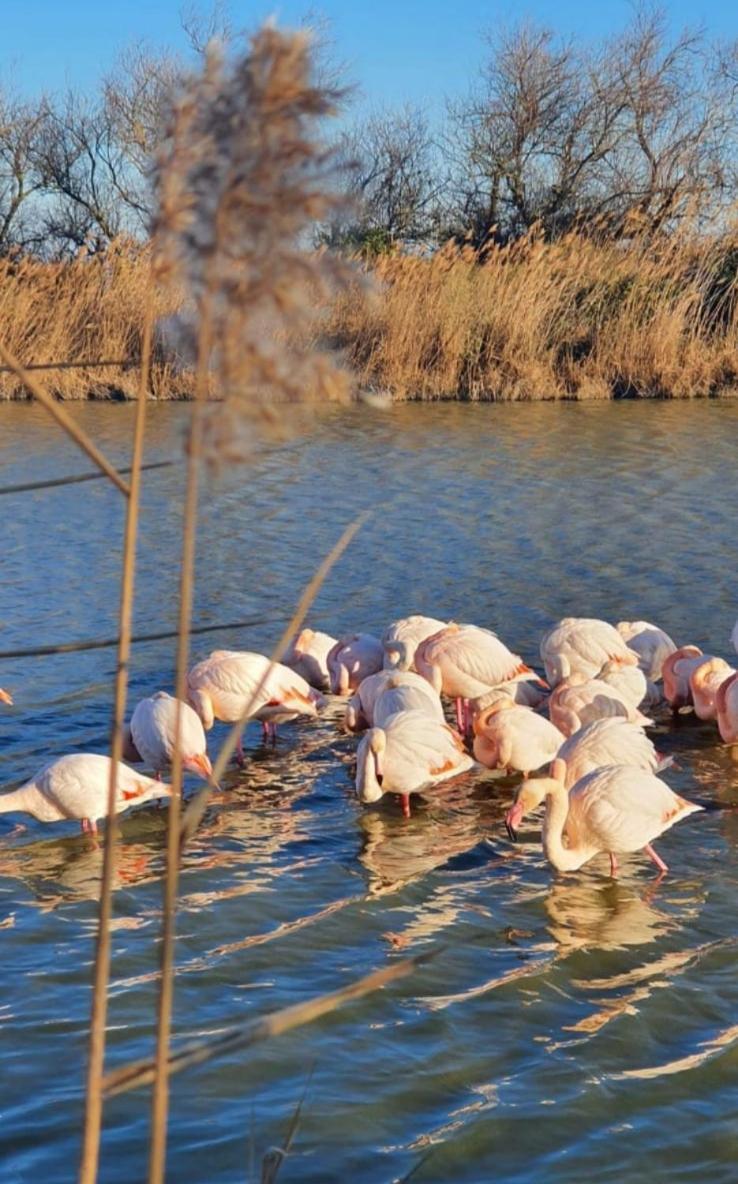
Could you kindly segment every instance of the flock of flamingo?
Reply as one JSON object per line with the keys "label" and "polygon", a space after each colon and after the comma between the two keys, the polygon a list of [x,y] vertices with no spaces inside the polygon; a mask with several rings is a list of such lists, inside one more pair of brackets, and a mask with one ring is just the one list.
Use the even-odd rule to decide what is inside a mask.
{"label": "flock of flamingo", "polygon": [[[658,775],[672,763],[659,755],[645,731],[653,722],[647,712],[667,704],[674,713],[691,708],[700,720],[715,720],[723,743],[738,744],[738,673],[723,658],[707,655],[693,645],[677,646],[663,630],[645,621],[610,623],[590,618],[564,618],[544,636],[540,646],[545,681],[489,629],[416,615],[392,623],[381,638],[362,632],[337,639],[306,628],[293,640],[282,665],[254,652],[216,651],[189,670],[186,704],[161,691],[139,702],[126,726],[123,758],[148,768],[153,778],[121,762],[118,769],[116,812],[172,792],[162,778],[173,759],[178,714],[183,768],[205,780],[213,776],[205,734],[216,721],[238,722],[245,712],[262,723],[265,738],[275,739],[278,723],[319,713],[329,693],[345,699],[344,728],[362,734],[355,763],[358,800],[369,805],[390,794],[399,796],[404,816],[410,817],[410,795],[480,765],[523,775],[505,821],[513,841],[524,817],[544,805],[541,845],[554,870],[574,871],[599,854],[609,854],[612,875],[616,875],[619,855],[643,850],[664,874],[668,868],[651,843],[678,821],[702,807],[674,793]],[[75,818],[86,832],[97,832],[97,822],[107,815],[111,758],[96,754],[69,754],[56,759],[20,788],[0,796],[0,813],[22,811],[45,823]],[[455,729],[446,720],[442,699],[455,700]],[[11,694],[0,689],[0,701],[12,707]],[[738,622],[730,639],[738,653]],[[237,760],[246,760],[239,742]]]}

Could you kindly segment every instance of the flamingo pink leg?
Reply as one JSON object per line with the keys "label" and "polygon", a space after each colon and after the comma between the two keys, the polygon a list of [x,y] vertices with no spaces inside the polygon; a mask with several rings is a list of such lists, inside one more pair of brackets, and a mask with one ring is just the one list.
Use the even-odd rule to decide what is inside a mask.
{"label": "flamingo pink leg", "polygon": [[660,870],[663,874],[668,871],[668,865],[663,861],[650,844],[644,846],[643,850]]}
{"label": "flamingo pink leg", "polygon": [[410,799],[408,794],[401,795],[401,800],[403,817],[408,818],[411,816],[410,809]]}
{"label": "flamingo pink leg", "polygon": [[465,721],[464,700],[458,697],[455,699],[457,730],[463,735],[465,731]]}
{"label": "flamingo pink leg", "polygon": [[613,852],[609,852],[610,860],[610,872],[612,877],[616,877],[618,872],[618,862],[616,856]]}
{"label": "flamingo pink leg", "polygon": [[243,767],[245,763],[245,757],[242,740],[242,736],[239,737],[236,748],[236,760],[239,767]]}
{"label": "flamingo pink leg", "polygon": [[89,829],[89,823],[88,819],[84,818],[81,821],[81,827],[82,833],[88,833]]}

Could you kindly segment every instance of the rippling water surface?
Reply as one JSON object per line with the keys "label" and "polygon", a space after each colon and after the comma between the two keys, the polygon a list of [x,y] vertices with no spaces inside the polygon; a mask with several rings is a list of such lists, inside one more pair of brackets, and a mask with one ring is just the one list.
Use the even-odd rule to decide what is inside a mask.
{"label": "rippling water surface", "polygon": [[[249,732],[250,764],[230,777],[227,801],[211,808],[183,864],[177,955],[176,1034],[190,1038],[327,990],[411,952],[442,946],[439,956],[410,978],[290,1036],[174,1078],[168,1178],[180,1184],[230,1184],[257,1178],[260,1156],[281,1140],[314,1062],[297,1141],[280,1180],[381,1184],[413,1174],[416,1181],[734,1181],[738,1151],[738,769],[710,726],[688,717],[659,725],[658,747],[679,757],[669,783],[713,809],[689,819],[660,842],[672,872],[658,884],[645,861],[630,857],[614,882],[603,858],[574,875],[553,876],[532,830],[513,848],[501,824],[513,783],[471,774],[423,800],[406,823],[395,806],[362,810],[351,792],[352,742],[337,732],[335,710],[316,724],[284,726],[276,751],[262,749],[258,727]],[[259,452],[251,465],[208,479],[200,516],[196,623],[258,619],[265,623],[194,639],[195,656],[219,647],[267,650],[301,587],[348,520],[368,506],[376,511],[320,593],[313,617],[325,630],[382,629],[391,618],[414,611],[492,626],[531,661],[545,626],[564,614],[654,619],[677,638],[725,656],[737,608],[738,404],[424,406],[331,415],[311,434]],[[59,1184],[75,1179],[91,964],[101,857],[71,826],[44,827],[31,820],[20,836],[5,815],[0,820],[0,1148],[3,1182]],[[122,499],[100,481],[0,499],[0,650],[115,633]],[[114,651],[1,662],[0,683],[12,689],[18,706],[0,715],[0,781],[13,786],[60,752],[106,749]],[[152,808],[125,817],[117,882],[109,1040],[110,1065],[151,1051],[166,811]],[[175,623],[182,464],[146,474],[136,618],[139,633]],[[0,406],[1,483],[6,484],[85,470],[86,464],[37,408]],[[107,1106],[101,1180],[129,1184],[145,1177],[149,1099],[137,1092]],[[84,406],[74,414],[120,464],[126,463],[133,412],[126,406]],[[172,684],[173,642],[136,646],[131,691],[137,697]],[[152,407],[146,459],[178,455],[187,409]]]}

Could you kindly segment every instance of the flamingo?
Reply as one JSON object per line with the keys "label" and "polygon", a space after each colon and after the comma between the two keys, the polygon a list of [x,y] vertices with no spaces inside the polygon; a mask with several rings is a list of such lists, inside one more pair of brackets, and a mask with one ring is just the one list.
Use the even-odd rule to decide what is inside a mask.
{"label": "flamingo", "polygon": [[446,622],[416,614],[393,622],[385,631],[382,638],[384,650],[384,668],[392,667],[404,670],[413,670],[415,654],[418,645],[434,634],[446,627]]}
{"label": "flamingo", "polygon": [[472,715],[480,712],[486,707],[497,701],[502,694],[517,704],[534,709],[541,707],[548,699],[548,691],[536,683],[528,681],[513,681],[500,684],[471,702]]}
{"label": "flamingo", "polygon": [[421,643],[416,649],[415,662],[417,672],[427,679],[439,694],[443,693],[456,699],[457,726],[462,734],[468,731],[470,722],[469,701],[483,696],[500,683],[530,679],[547,686],[520,657],[509,650],[492,631],[475,626],[452,623]]}
{"label": "flamingo", "polygon": [[[33,778],[15,791],[0,796],[0,813],[25,812],[42,822],[53,822],[69,819],[79,820],[83,832],[97,833],[97,821],[107,816],[109,784],[112,763],[109,757],[96,754],[70,754],[57,759],[45,767]],[[116,815],[134,805],[156,798],[170,796],[170,787],[159,780],[149,778],[119,762],[117,773]]]}
{"label": "flamingo", "polygon": [[437,723],[445,725],[445,718],[440,698],[427,681],[418,675],[413,675],[413,681],[409,682],[406,676],[412,672],[396,672],[388,682],[375,702],[373,718],[373,724],[382,727],[387,719],[401,712],[420,711],[434,719]]}
{"label": "flamingo", "polygon": [[284,656],[284,664],[300,675],[313,687],[322,692],[326,692],[331,688],[327,662],[328,654],[336,643],[336,639],[324,633],[305,628],[292,640]]}
{"label": "flamingo", "polygon": [[649,682],[656,682],[661,679],[664,660],[677,649],[676,644],[668,634],[657,626],[645,621],[620,622],[616,627],[618,632],[627,644],[629,648],[637,653],[639,666]]}
{"label": "flamingo", "polygon": [[696,715],[702,720],[713,720],[717,718],[717,710],[716,697],[720,686],[736,672],[723,658],[713,657],[698,664],[691,672],[688,679],[690,695],[693,703]]}
{"label": "flamingo", "polygon": [[475,763],[465,750],[460,736],[447,725],[439,723],[424,711],[411,710],[397,713],[384,721],[383,727],[374,727],[365,733],[357,752],[356,788],[359,799],[364,803],[376,802],[387,792],[400,794],[404,817],[410,817],[410,796],[430,785],[472,768]]}
{"label": "flamingo", "polygon": [[[315,717],[325,700],[301,676],[280,663],[273,663],[262,654],[234,651],[214,651],[208,658],[195,665],[188,674],[188,699],[200,717],[205,729],[209,730],[216,718],[228,723],[238,722],[248,709],[248,719],[256,718],[262,722],[265,739],[269,734],[275,739],[277,723],[305,715]],[[239,739],[237,758],[241,764],[244,758],[242,744]]]}
{"label": "flamingo", "polygon": [[709,660],[697,646],[687,645],[676,650],[665,659],[663,665],[664,694],[674,713],[681,707],[689,705],[692,701],[689,679],[694,670],[703,662]]}
{"label": "flamingo", "polygon": [[716,702],[718,726],[722,740],[727,744],[733,744],[738,742],[738,673],[734,673],[722,683],[717,693]]}
{"label": "flamingo", "polygon": [[545,800],[546,806],[542,835],[544,852],[549,863],[558,871],[574,871],[602,852],[610,855],[611,876],[617,875],[617,854],[643,850],[663,874],[669,868],[652,847],[652,842],[681,819],[703,808],[675,794],[663,781],[642,769],[618,765],[598,768],[581,779],[567,792],[565,762],[558,757],[553,763],[550,777],[524,781],[506,818],[507,831],[513,839],[522,818]]}
{"label": "flamingo", "polygon": [[395,710],[415,708],[433,711],[442,723],[444,718],[439,696],[424,678],[410,671],[399,671],[391,668],[382,670],[364,679],[347,703],[344,719],[344,724],[348,731],[357,732],[374,725],[378,703],[388,690],[409,692],[407,698],[393,694],[384,708],[385,717],[393,713],[389,705],[398,702]]}
{"label": "flamingo", "polygon": [[13,700],[11,694],[4,689],[0,688],[0,702],[4,703],[9,706],[13,706]]}
{"label": "flamingo", "polygon": [[638,655],[628,647],[617,629],[605,621],[587,618],[564,618],[547,633],[541,641],[540,654],[545,666],[547,679],[552,687],[571,675],[579,673],[593,678],[606,662],[613,661],[623,665],[638,665]]}
{"label": "flamingo", "polygon": [[557,755],[566,763],[566,786],[569,790],[581,777],[602,766],[619,764],[642,768],[653,773],[660,772],[671,764],[671,758],[662,758],[641,727],[622,717],[613,717],[596,720],[571,735],[560,748]]}
{"label": "flamingo", "polygon": [[166,692],[158,692],[154,696],[140,700],[133,713],[129,726],[130,739],[139,758],[155,771],[158,780],[162,770],[171,765],[175,748],[178,708],[181,712],[180,729],[180,746],[183,756],[182,767],[208,781],[212,773],[212,766],[207,754],[207,743],[202,723],[196,711],[188,704],[182,703]]}
{"label": "flamingo", "polygon": [[634,724],[650,725],[654,722],[644,715],[614,687],[607,683],[581,674],[576,674],[559,683],[551,695],[549,701],[549,711],[551,720],[566,737],[570,737],[583,726],[596,720],[620,715]]}
{"label": "flamingo", "polygon": [[565,739],[561,732],[550,722],[527,707],[516,705],[512,699],[503,694],[494,702],[475,715],[473,723],[474,739],[473,751],[477,761],[488,768],[500,768],[522,772],[525,776],[547,764],[555,757]]}
{"label": "flamingo", "polygon": [[648,695],[648,681],[643,671],[637,666],[623,666],[616,662],[608,661],[596,675],[598,680],[603,681],[615,688],[631,705],[636,710]]}
{"label": "flamingo", "polygon": [[381,641],[371,634],[359,633],[344,636],[337,641],[327,656],[327,664],[329,673],[331,690],[334,694],[345,696],[357,688],[366,677],[383,669],[384,650]]}

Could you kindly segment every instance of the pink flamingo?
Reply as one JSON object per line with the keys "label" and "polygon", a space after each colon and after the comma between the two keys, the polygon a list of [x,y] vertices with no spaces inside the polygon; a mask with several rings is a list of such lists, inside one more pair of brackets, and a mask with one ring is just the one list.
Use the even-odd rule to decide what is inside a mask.
{"label": "pink flamingo", "polygon": [[530,679],[547,686],[520,657],[509,650],[492,631],[475,626],[452,623],[421,643],[416,649],[415,662],[417,672],[427,679],[439,694],[443,693],[456,699],[456,714],[459,731],[464,735],[470,728],[469,700],[480,698],[501,683]]}
{"label": "pink flamingo", "polygon": [[291,642],[284,656],[284,664],[297,673],[316,689],[322,692],[329,691],[330,681],[327,662],[328,655],[336,643],[336,639],[324,633],[304,628]]}
{"label": "pink flamingo", "polygon": [[348,634],[337,641],[327,656],[327,664],[329,673],[331,690],[334,694],[345,696],[357,688],[366,677],[383,669],[384,651],[381,641],[370,633]]}
{"label": "pink flamingo", "polygon": [[364,679],[347,703],[344,719],[344,726],[351,732],[362,731],[378,722],[375,717],[380,700],[384,702],[383,713],[386,717],[398,710],[419,709],[431,712],[442,722],[444,718],[440,698],[428,682],[416,673],[389,668],[378,672]]}
{"label": "pink flamingo", "polygon": [[721,738],[727,744],[733,744],[738,742],[738,673],[734,673],[721,684],[716,697],[717,719]]}
{"label": "pink flamingo", "polygon": [[417,614],[393,622],[384,632],[382,639],[385,654],[383,666],[413,671],[416,648],[425,640],[446,627],[446,622]]}
{"label": "pink flamingo", "polygon": [[0,689],[0,702],[4,703],[9,706],[13,706],[13,701],[12,697],[10,693],[1,688]]}
{"label": "pink flamingo", "polygon": [[[137,756],[131,756],[124,752],[128,759],[141,760],[154,770],[158,780],[163,769],[171,766],[175,745],[177,729],[178,700],[166,692],[158,692],[153,696],[142,700],[137,704],[127,728]],[[188,703],[181,703],[178,708],[181,713],[180,726],[180,746],[183,756],[182,762],[183,768],[206,780],[212,775],[212,766],[207,754],[207,744],[202,722],[193,708]]]}
{"label": "pink flamingo", "polygon": [[474,761],[466,752],[460,737],[448,725],[439,723],[424,711],[411,710],[397,713],[384,721],[383,727],[374,727],[365,733],[357,752],[356,788],[359,799],[364,803],[377,802],[386,792],[400,795],[404,817],[410,817],[410,795],[473,767]]}
{"label": "pink flamingo", "polygon": [[[45,767],[33,778],[17,790],[0,796],[0,813],[20,811],[27,813],[41,822],[53,822],[72,819],[80,820],[83,832],[97,833],[97,820],[107,817],[109,784],[112,763],[109,757],[96,754],[70,754],[57,759]],[[169,796],[171,788],[162,782],[142,775],[119,762],[117,777],[116,814],[148,800]]]}
{"label": "pink flamingo", "polygon": [[549,710],[551,721],[566,737],[570,737],[582,727],[598,719],[620,716],[634,723],[647,726],[654,722],[644,715],[614,687],[603,681],[580,674],[574,674],[558,684],[549,699]]}
{"label": "pink flamingo", "polygon": [[688,644],[676,650],[665,659],[663,665],[664,694],[674,713],[681,707],[689,705],[692,701],[689,679],[694,670],[703,662],[709,660],[699,648]]}
{"label": "pink flamingo", "polygon": [[713,720],[717,718],[717,707],[716,698],[720,686],[736,672],[726,661],[719,657],[715,657],[700,662],[691,672],[688,679],[690,695],[693,703],[696,715],[702,720]]}
{"label": "pink flamingo", "polygon": [[[230,651],[214,651],[208,658],[195,665],[188,674],[188,699],[200,717],[206,730],[211,728],[215,718],[228,723],[236,723],[248,709],[249,717],[261,720],[265,739],[269,736],[276,738],[276,724],[303,715],[315,717],[325,700],[301,676],[280,663],[271,664],[268,658],[258,653]],[[236,757],[242,764],[244,757],[240,740]]]}
{"label": "pink flamingo", "polygon": [[668,634],[657,626],[645,621],[633,621],[629,622],[620,622],[616,627],[618,632],[631,650],[637,653],[640,668],[651,683],[661,680],[664,660],[677,649],[676,644]]}
{"label": "pink flamingo", "polygon": [[550,762],[557,754],[565,738],[553,724],[527,707],[516,705],[511,698],[503,694],[492,704],[476,714],[473,721],[474,739],[473,751],[477,761],[489,768],[500,768],[522,772],[524,776]]}
{"label": "pink flamingo", "polygon": [[638,655],[628,647],[617,629],[603,620],[586,618],[564,618],[545,635],[540,646],[540,654],[545,666],[547,679],[552,687],[574,674],[582,674],[588,677],[594,677],[606,663],[612,661],[624,666],[638,664]]}
{"label": "pink flamingo", "polygon": [[559,758],[553,762],[550,777],[524,781],[506,818],[508,831],[513,839],[523,817],[545,801],[546,805],[542,834],[544,852],[549,863],[558,871],[575,871],[600,853],[609,853],[612,876],[617,875],[617,854],[643,850],[663,874],[669,868],[652,847],[652,842],[679,821],[702,807],[675,794],[663,781],[642,769],[623,766],[606,766],[586,775],[567,792],[565,762]]}
{"label": "pink flamingo", "polygon": [[637,710],[647,696],[648,688],[648,682],[644,673],[638,666],[623,666],[616,662],[608,661],[595,677],[613,687],[631,704]]}
{"label": "pink flamingo", "polygon": [[663,758],[641,727],[630,722],[625,717],[612,717],[597,720],[578,730],[567,739],[557,754],[566,764],[566,788],[570,789],[580,778],[600,767],[618,764],[641,768],[653,773],[659,772],[671,765],[673,758]]}

